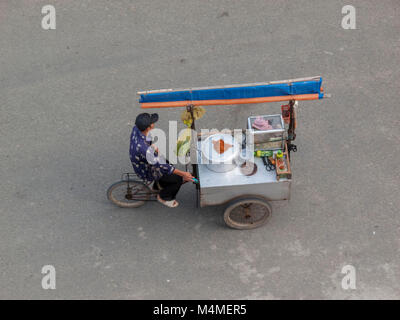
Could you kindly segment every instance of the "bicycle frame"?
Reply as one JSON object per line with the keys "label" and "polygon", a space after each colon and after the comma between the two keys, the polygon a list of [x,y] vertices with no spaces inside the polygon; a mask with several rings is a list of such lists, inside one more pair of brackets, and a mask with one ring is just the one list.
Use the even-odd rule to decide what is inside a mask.
{"label": "bicycle frame", "polygon": [[[147,184],[143,182],[144,181],[139,178],[138,178],[137,174],[133,173],[123,173],[120,179],[127,182],[127,192],[125,196],[126,199],[131,200],[155,201],[158,200],[154,198],[146,199],[147,192],[144,192],[132,194],[132,188],[129,183],[132,182],[138,182],[148,186],[150,183]],[[150,195],[154,197],[157,193],[155,192],[150,194]],[[142,198],[138,198],[135,196],[144,196],[142,200]],[[131,176],[136,177],[136,179],[131,179]]]}

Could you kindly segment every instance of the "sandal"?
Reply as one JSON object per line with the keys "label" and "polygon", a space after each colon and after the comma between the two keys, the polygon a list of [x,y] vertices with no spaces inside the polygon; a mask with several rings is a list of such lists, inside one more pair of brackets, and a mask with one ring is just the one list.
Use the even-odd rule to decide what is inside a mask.
{"label": "sandal", "polygon": [[161,199],[161,198],[158,194],[157,197],[157,201],[164,205],[168,207],[173,208],[177,207],[179,204],[180,203],[175,200],[172,200],[168,201]]}

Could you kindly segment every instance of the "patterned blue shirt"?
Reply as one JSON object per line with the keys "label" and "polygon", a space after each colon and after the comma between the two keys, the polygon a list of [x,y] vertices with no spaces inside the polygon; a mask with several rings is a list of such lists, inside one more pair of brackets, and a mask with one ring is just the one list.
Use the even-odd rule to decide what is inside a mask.
{"label": "patterned blue shirt", "polygon": [[156,154],[154,149],[150,145],[145,136],[136,126],[134,126],[131,134],[130,143],[130,159],[134,170],[137,175],[144,180],[145,183],[150,183],[155,180],[159,180],[163,175],[168,174],[172,174],[175,169],[172,165],[166,163]]}

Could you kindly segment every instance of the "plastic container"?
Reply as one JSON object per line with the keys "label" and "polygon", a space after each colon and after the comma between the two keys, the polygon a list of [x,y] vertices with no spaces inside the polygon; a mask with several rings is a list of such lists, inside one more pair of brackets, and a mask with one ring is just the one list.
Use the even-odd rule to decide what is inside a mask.
{"label": "plastic container", "polygon": [[283,151],[279,150],[276,155],[276,164],[280,171],[286,171],[286,164],[285,157],[282,152]]}
{"label": "plastic container", "polygon": [[[285,129],[284,122],[281,114],[277,114],[275,115],[270,115],[252,116],[248,118],[248,122],[247,126],[249,130],[253,137],[253,143],[257,144],[267,142],[275,141],[279,141],[283,140]],[[269,123],[266,125],[266,129],[261,129],[255,127],[254,126],[257,121],[260,122]]]}

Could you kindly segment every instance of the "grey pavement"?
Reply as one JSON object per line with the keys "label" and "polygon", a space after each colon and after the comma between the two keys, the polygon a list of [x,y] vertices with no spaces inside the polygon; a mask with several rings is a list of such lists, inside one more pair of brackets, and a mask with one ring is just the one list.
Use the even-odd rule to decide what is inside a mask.
{"label": "grey pavement", "polygon": [[[400,299],[399,137],[400,45],[400,4],[399,0],[301,1],[252,1],[70,0],[0,0],[0,299],[204,299]],[[139,109],[136,91],[146,89],[205,86],[278,80],[317,75],[323,76],[325,91],[332,94],[332,98],[318,101],[300,102],[299,123],[296,142],[299,151],[294,154],[292,200],[273,204],[273,214],[267,226],[249,231],[227,229],[222,220],[223,206],[195,208],[195,187],[186,183],[177,197],[181,204],[175,211],[154,202],[133,210],[114,207],[105,197],[106,188],[131,168],[128,155],[130,131]],[[197,126],[216,128],[242,128],[249,115],[279,112],[281,103],[209,107],[205,116]],[[57,30],[41,29],[41,7],[52,3],[56,8]],[[356,8],[357,30],[343,30],[341,8],[348,3]],[[349,264],[356,268],[356,290],[342,290],[342,267]],[[56,290],[41,289],[43,265],[54,265],[56,272]],[[180,110],[160,109],[160,128],[167,129],[169,120],[179,119]]]}

